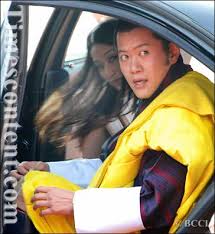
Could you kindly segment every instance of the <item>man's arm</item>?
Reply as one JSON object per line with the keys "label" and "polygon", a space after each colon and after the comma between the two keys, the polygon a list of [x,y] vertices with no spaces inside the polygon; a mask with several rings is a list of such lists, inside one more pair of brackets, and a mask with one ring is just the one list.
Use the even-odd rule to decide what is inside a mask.
{"label": "man's arm", "polygon": [[139,185],[131,188],[90,188],[81,190],[74,192],[68,190],[64,190],[54,187],[38,187],[33,199],[34,203],[34,208],[38,208],[44,206],[48,207],[42,211],[42,215],[55,214],[73,215],[73,210],[76,231],[80,233],[112,233],[133,232],[139,230],[169,227],[174,219],[177,210],[183,197],[184,185],[186,174],[186,167],[177,162],[163,152],[155,152],[155,154],[147,154],[142,158],[145,160],[140,170],[139,179]]}
{"label": "man's arm", "polygon": [[172,158],[163,151],[148,150],[144,155],[142,164],[139,175],[136,181],[136,185],[141,185],[140,198],[140,207],[141,217],[144,225],[146,229],[150,228],[157,229],[157,228],[170,227],[172,224],[176,215],[176,213],[181,203],[184,192],[185,181],[187,172],[187,168]]}
{"label": "man's arm", "polygon": [[127,233],[145,229],[144,228],[141,218],[140,209],[140,199],[139,199],[141,187],[133,187],[131,188],[93,188],[76,191],[74,195],[73,201],[74,217],[76,232],[81,233]]}
{"label": "man's arm", "polygon": [[[164,152],[158,152],[154,151],[154,155],[144,155],[145,163],[144,161],[145,167],[141,168],[136,185],[138,187],[128,188],[99,188],[87,189],[75,192],[73,203],[75,224],[77,232],[100,233],[115,232],[131,232],[139,230],[170,227],[172,223],[183,196],[185,179],[187,170],[186,167],[177,162]],[[154,160],[146,160],[152,158]]]}

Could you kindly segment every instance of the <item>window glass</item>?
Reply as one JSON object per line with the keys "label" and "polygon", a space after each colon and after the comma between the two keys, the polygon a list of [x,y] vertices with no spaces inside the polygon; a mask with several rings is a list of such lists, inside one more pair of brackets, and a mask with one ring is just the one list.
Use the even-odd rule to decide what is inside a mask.
{"label": "window glass", "polygon": [[193,69],[194,70],[204,75],[214,83],[214,72],[212,71],[207,67],[199,61],[194,57],[191,57],[190,64]]}
{"label": "window glass", "polygon": [[[59,97],[59,104],[62,96],[65,103],[62,108],[62,113],[66,113],[62,119],[69,119],[69,125],[73,120],[75,124],[76,116],[84,116],[86,119],[76,125],[69,133],[72,137],[68,137],[64,146],[63,153],[66,159],[71,159],[83,157],[97,157],[101,152],[101,148],[104,143],[110,136],[114,136],[117,132],[128,125],[133,120],[133,114],[124,116],[127,120],[122,118],[115,109],[116,98],[120,92],[119,91],[121,87],[115,81],[120,79],[117,77],[112,77],[113,61],[118,62],[117,56],[106,57],[107,51],[112,51],[108,48],[100,48],[99,54],[95,55],[96,59],[89,59],[89,66],[82,66],[85,64],[87,52],[87,39],[89,34],[93,30],[102,22],[110,18],[109,16],[88,12],[82,12],[74,28],[71,28],[72,34],[64,58],[64,69],[67,71],[65,75],[68,81],[61,91]],[[36,7],[32,6],[30,12],[32,19],[43,13],[46,15],[46,19],[43,19],[40,26],[36,25],[39,23],[32,20],[29,27],[29,53],[28,66],[47,23],[53,9],[51,9],[48,16],[46,11],[46,7]],[[186,63],[192,65],[193,69],[201,72],[209,77],[206,66],[202,70],[198,70],[200,66],[193,64],[193,58],[184,52],[183,56]],[[55,72],[53,76],[47,76],[45,91],[49,91],[48,83],[52,87],[52,85],[57,83],[56,77],[63,81],[63,76],[60,71],[57,77]],[[80,127],[83,131],[73,137],[73,132]],[[54,104],[50,108],[47,104],[47,114],[57,103],[54,95]],[[95,122],[102,120],[103,117],[105,121],[98,128]],[[113,110],[114,118],[110,118],[108,114]],[[101,115],[100,119],[97,117],[102,113],[105,117]],[[108,66],[107,70],[104,69],[106,64]],[[78,72],[83,68],[82,73]],[[130,110],[125,110],[126,114]],[[72,112],[72,117],[68,114]],[[105,53],[100,51],[104,49]],[[101,61],[98,60],[102,57]],[[114,71],[118,75],[118,72]]]}
{"label": "window glass", "polygon": [[[38,6],[29,6],[29,29],[28,48],[28,52],[27,67],[29,67],[32,60],[34,54],[39,43],[41,37],[49,20],[54,8],[50,7]],[[39,21],[38,19],[39,16]]]}
{"label": "window glass", "polygon": [[3,22],[7,16],[7,13],[9,9],[11,2],[12,1],[2,1],[1,4],[1,26]]}
{"label": "window glass", "polygon": [[[81,94],[80,99],[87,103],[90,112],[99,112],[105,111],[100,109],[109,108],[111,111],[114,104],[109,101],[114,99],[113,97],[117,91],[116,87],[112,86],[107,79],[117,79],[112,75],[113,69],[116,77],[121,77],[121,73],[119,67],[116,52],[112,51],[113,48],[110,49],[108,44],[104,42],[102,46],[94,50],[94,55],[92,55],[96,61],[94,65],[90,64],[90,68],[85,75],[84,80],[79,71],[81,70],[87,55],[87,39],[89,34],[101,23],[111,18],[108,16],[84,11],[81,15],[75,27],[68,46],[65,56],[64,67],[68,72],[70,81],[81,80],[80,90],[73,96]],[[86,136],[84,138],[74,139],[68,142],[66,146],[66,153],[65,158],[70,159],[78,157],[89,157],[90,154],[93,157],[101,153],[101,148],[107,137],[113,135],[124,127],[130,120],[125,115],[125,119],[119,119],[118,116],[111,120],[107,118],[107,124],[104,123],[104,126],[98,129],[94,129]],[[105,92],[110,92],[110,96],[108,96],[108,100],[104,101],[105,94]],[[92,97],[98,91],[98,98]],[[98,108],[97,100],[100,100],[101,103]],[[91,82],[89,82],[89,77],[92,77]],[[90,102],[91,98],[96,102]],[[111,33],[109,37],[114,36]],[[102,102],[101,101],[100,97],[103,97]],[[92,90],[96,90],[95,92],[91,92]],[[94,108],[95,103],[96,109],[91,109]],[[91,54],[92,52],[92,46],[91,48]]]}
{"label": "window glass", "polygon": [[1,28],[1,87],[0,92],[2,95],[4,81],[6,78],[7,71],[9,70],[10,66],[10,54],[12,50],[13,41],[12,39],[13,37],[11,27],[6,17]]}
{"label": "window glass", "polygon": [[203,64],[198,60],[194,57],[190,55],[186,52],[183,50],[181,50],[181,55],[182,53],[183,60],[185,64],[190,64],[193,70],[194,70],[202,74],[212,81],[214,84],[214,72],[209,69],[208,67]]}
{"label": "window glass", "polygon": [[86,56],[87,50],[87,36],[89,35],[90,31],[94,28],[101,22],[108,18],[108,16],[103,15],[90,12],[83,12],[80,17],[74,31],[69,44],[65,58],[65,61],[69,61],[82,58]]}

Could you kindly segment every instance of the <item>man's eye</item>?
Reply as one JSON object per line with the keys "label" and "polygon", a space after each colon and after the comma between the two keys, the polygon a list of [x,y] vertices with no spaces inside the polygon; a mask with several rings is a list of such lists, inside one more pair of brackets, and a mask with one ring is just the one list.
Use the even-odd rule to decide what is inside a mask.
{"label": "man's eye", "polygon": [[125,61],[128,60],[129,56],[128,58],[128,55],[121,55],[120,58],[121,61]]}
{"label": "man's eye", "polygon": [[150,53],[146,50],[142,50],[144,51],[140,51],[140,56],[144,56]]}

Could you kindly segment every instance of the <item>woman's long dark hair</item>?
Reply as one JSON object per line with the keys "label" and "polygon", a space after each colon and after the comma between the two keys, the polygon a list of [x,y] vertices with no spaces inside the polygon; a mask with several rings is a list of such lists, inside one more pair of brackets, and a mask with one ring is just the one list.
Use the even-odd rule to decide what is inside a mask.
{"label": "woman's long dark hair", "polygon": [[96,27],[89,35],[87,39],[87,57],[82,69],[77,76],[54,92],[43,105],[36,116],[36,125],[38,129],[40,137],[43,139],[47,139],[51,142],[57,143],[57,145],[64,145],[67,140],[78,137],[83,137],[93,130],[105,125],[108,122],[113,121],[115,117],[121,115],[127,105],[126,105],[131,98],[131,93],[126,82],[122,77],[121,82],[121,89],[117,90],[101,78],[93,63],[90,53],[93,45],[97,44],[114,45],[114,36],[115,28],[117,24],[117,20],[113,19],[109,19]]}

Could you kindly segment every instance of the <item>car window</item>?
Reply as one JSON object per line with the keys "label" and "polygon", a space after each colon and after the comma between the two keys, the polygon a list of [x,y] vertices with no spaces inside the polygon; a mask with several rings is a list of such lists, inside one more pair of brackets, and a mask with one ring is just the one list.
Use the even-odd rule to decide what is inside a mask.
{"label": "car window", "polygon": [[8,20],[5,20],[2,25],[1,30],[1,93],[0,91],[1,95],[3,90],[3,85],[6,78],[6,74],[10,67],[10,55],[12,48],[12,33],[10,29],[10,24],[9,26]]}
{"label": "car window", "polygon": [[[99,23],[104,21],[110,17],[108,16],[91,12],[83,11],[80,16],[73,31],[72,35],[68,44],[67,49],[65,53],[64,64],[64,68],[69,74],[69,79],[79,79],[79,76],[76,76],[81,69],[84,63],[87,52],[87,38],[89,34]],[[198,71],[210,78],[213,74],[207,67],[200,63],[183,50],[182,53],[185,63],[190,64],[193,68],[193,69]],[[79,156],[82,157],[87,156],[80,153],[80,145],[77,141],[76,139],[67,143],[65,158],[68,159]],[[120,131],[124,126],[121,119],[116,119],[115,121],[108,123],[105,127],[109,134],[112,135],[116,134],[116,132]],[[125,116],[124,123],[126,125],[130,123],[133,118],[133,114],[129,114]],[[61,79],[63,79],[63,75],[60,75]]]}
{"label": "car window", "polygon": [[7,15],[7,13],[9,9],[11,2],[12,1],[2,1],[1,4],[1,27],[2,25],[2,24],[5,19]]}
{"label": "car window", "polygon": [[198,60],[194,57],[192,55],[190,62],[190,64],[193,69],[194,70],[204,75],[214,83],[214,72],[208,68],[208,67],[203,64]]}
{"label": "car window", "polygon": [[2,4],[1,2],[1,79],[0,94],[2,94],[4,82],[6,78],[6,74],[10,67],[10,55],[12,48],[12,33],[10,25],[8,21],[7,15],[10,5],[10,1],[5,2],[5,0]]}
{"label": "car window", "polygon": [[65,59],[66,62],[69,61],[82,58],[85,57],[87,50],[87,44],[86,46],[87,37],[91,30],[94,28],[101,22],[107,18],[107,16],[90,12],[85,11],[83,12],[82,12],[71,38],[66,54]]}
{"label": "car window", "polygon": [[[69,42],[67,50],[65,56],[64,64],[64,68],[69,74],[69,80],[75,79],[79,79],[80,77],[75,75],[81,70],[83,63],[84,65],[85,58],[87,54],[87,38],[91,31],[95,29],[98,24],[110,18],[109,16],[95,13],[91,12],[83,11],[80,16],[78,21],[74,29],[73,33]],[[105,125],[105,132],[101,129],[92,133],[88,136],[92,137],[97,134],[100,134],[100,138],[101,142],[98,142],[98,145],[103,143],[107,136],[105,135],[113,135],[120,130],[131,121],[131,116],[129,115],[123,119],[117,119]],[[80,145],[76,139],[70,141],[66,146],[66,152],[65,156],[67,160],[68,159],[79,156],[81,157],[85,157],[84,151],[83,149],[81,153]],[[87,148],[92,147],[92,145],[88,145]],[[92,150],[93,154],[95,152]],[[89,150],[86,151],[89,152]],[[100,147],[101,149],[101,144]]]}
{"label": "car window", "polygon": [[[81,68],[84,63],[87,51],[87,38],[90,32],[101,22],[111,17],[106,15],[100,14],[93,12],[83,11],[80,15],[78,20],[70,21],[75,24],[70,24],[68,29],[72,35],[65,44],[67,44],[67,48],[66,51],[63,51],[64,55],[64,60],[60,62],[63,68],[69,72],[69,77],[74,77],[78,72]],[[30,64],[36,49],[37,48],[42,35],[46,27],[54,9],[55,8],[44,6],[29,6],[29,28],[28,51],[28,68]],[[63,84],[55,78],[60,78],[62,81],[64,76],[66,79],[66,74],[59,72],[59,63],[57,67],[55,61],[59,58],[55,55],[53,60],[53,64],[47,66],[44,77],[45,85],[41,85],[42,89],[40,90],[33,90],[37,86],[32,82],[32,89],[28,89],[34,91],[34,95],[35,99],[42,93],[48,93],[41,98],[44,102],[54,89],[52,88],[59,88],[58,84]],[[185,62],[191,64],[194,70],[196,70],[202,73],[208,77],[213,81],[213,74],[207,67],[200,63],[193,57],[190,57],[188,54],[184,56]],[[116,131],[122,128],[120,121],[116,127],[113,123],[112,129],[108,129],[110,135],[114,135]],[[35,70],[29,77],[32,77],[32,74],[39,70],[37,66]],[[40,75],[39,76],[35,76],[33,80],[39,79]],[[49,85],[49,81],[54,78],[53,82]],[[39,14],[41,19],[39,22],[37,19]],[[51,50],[52,51],[56,48],[56,43]],[[131,116],[128,121],[130,122],[134,116]],[[52,27],[52,25],[49,25],[49,31]],[[71,12],[76,9],[71,8]],[[65,39],[60,38],[61,42]],[[59,52],[55,54],[59,55]],[[2,61],[6,61],[4,58]],[[27,91],[30,93],[32,91]]]}
{"label": "car window", "polygon": [[[192,26],[192,20],[188,26],[188,30],[184,25],[182,20],[173,13],[174,20],[170,21],[170,13],[161,15],[164,11],[155,4],[155,8],[151,3],[159,1],[111,1],[111,4],[107,4],[106,1],[46,1],[40,4],[50,4],[56,8],[41,6],[29,6],[29,23],[28,44],[24,44],[21,36],[18,42],[28,49],[28,56],[24,56],[20,60],[21,65],[25,63],[24,59],[27,59],[28,69],[32,65],[26,77],[24,72],[17,71],[20,79],[16,79],[18,86],[23,92],[23,102],[21,102],[21,94],[17,95],[19,102],[15,103],[14,107],[18,106],[22,107],[21,112],[21,116],[16,123],[16,118],[10,117],[7,121],[12,123],[11,132],[8,138],[10,145],[14,150],[9,152],[18,158],[18,162],[32,160],[41,161],[56,161],[78,157],[90,156],[94,157],[99,155],[94,153],[85,155],[81,149],[85,139],[80,143],[79,139],[69,141],[65,148],[56,147],[55,143],[46,144],[39,139],[35,123],[35,117],[46,98],[43,94],[48,91],[48,78],[54,79],[59,77],[62,81],[68,74],[60,72],[66,70],[72,78],[81,68],[84,63],[87,51],[87,36],[99,23],[105,20],[110,16],[94,13],[97,12],[105,12],[102,14],[111,14],[115,17],[142,24],[159,32],[163,31],[168,36],[173,36],[173,41],[181,45],[181,47],[189,51],[197,57],[207,65],[211,67],[208,61],[212,61],[212,53],[209,53],[209,48],[205,48],[204,44],[200,47],[200,43],[205,39],[205,35],[197,35],[192,41],[192,37],[197,31]],[[6,79],[6,74],[19,56],[16,51],[13,53],[15,61],[9,59],[7,56],[11,51],[12,43],[7,39],[12,37],[7,30],[8,25],[6,21],[2,27],[1,23],[1,78],[1,89]],[[92,142],[99,146],[111,136],[124,127],[121,120],[124,115],[114,122],[104,123],[105,129],[91,132],[87,137],[92,139],[96,134],[100,137],[86,145],[84,150],[92,149]],[[194,57],[183,51],[184,62],[191,65],[193,69],[207,76],[210,80],[214,82],[214,73]],[[59,101],[55,99],[50,109],[57,108],[56,115],[67,110],[58,108]],[[24,6],[28,6],[28,4],[39,4],[43,1],[18,1],[13,0],[14,5],[24,2]],[[55,125],[60,123],[54,114],[51,118],[45,119],[49,122],[56,119]],[[76,107],[78,102],[71,102],[68,98],[66,105]],[[55,79],[49,86],[50,89],[57,88]],[[79,17],[80,11],[84,9],[88,10],[93,9],[94,12],[83,11]],[[40,55],[32,64],[33,55]],[[53,18],[52,24],[47,24],[52,14]],[[110,109],[114,102],[109,102],[106,106]],[[197,17],[201,18],[201,9],[200,7]],[[133,115],[125,121],[132,121]],[[1,153],[6,149],[2,144]],[[45,31],[47,37],[43,38],[42,35]],[[3,132],[2,139],[7,143]],[[185,9],[189,14],[191,10],[185,7]],[[1,1],[1,5],[8,2],[10,1]],[[95,85],[95,94],[99,87]],[[6,112],[2,112],[2,117],[6,116]],[[92,98],[86,95],[85,100]],[[205,203],[200,205],[201,211]],[[39,53],[35,53],[37,47]],[[0,211],[4,207],[0,205]],[[141,9],[139,3],[143,4]],[[206,20],[212,19],[208,16]],[[4,216],[0,215],[2,221]],[[175,5],[177,1],[172,1]],[[2,178],[1,185],[4,184]],[[211,48],[208,41],[207,45]],[[78,95],[78,91],[74,94]],[[100,104],[99,108],[103,108]],[[63,116],[68,118],[71,116]],[[92,122],[96,120],[92,118]],[[161,19],[166,18],[166,21]],[[77,87],[74,88],[79,91]],[[202,217],[202,210],[200,213]],[[186,33],[187,30],[190,34]]]}
{"label": "car window", "polygon": [[187,64],[191,65],[192,69],[204,75],[214,83],[214,72],[211,70],[197,59],[196,58],[192,56],[188,53],[183,50],[181,50],[181,53],[185,64]]}
{"label": "car window", "polygon": [[[38,6],[29,6],[29,29],[28,46],[28,50],[27,67],[29,67],[32,60],[34,54],[39,43],[41,37],[49,20],[51,15],[53,12],[54,8],[50,7]],[[38,15],[40,19],[38,21]]]}

